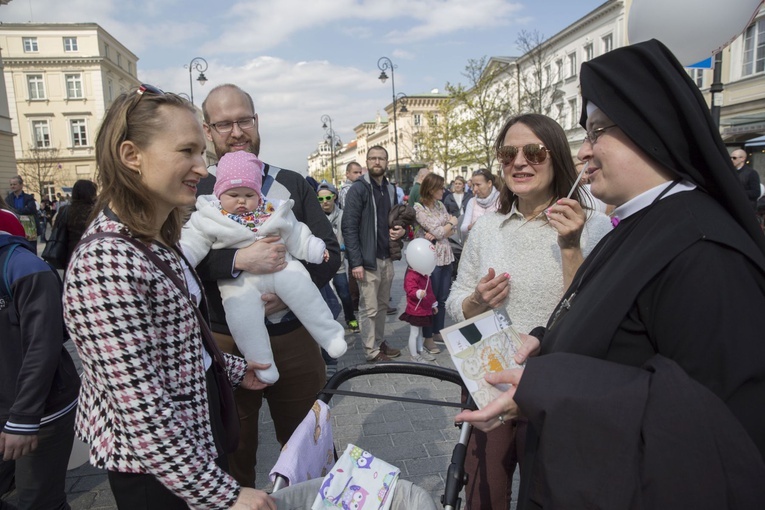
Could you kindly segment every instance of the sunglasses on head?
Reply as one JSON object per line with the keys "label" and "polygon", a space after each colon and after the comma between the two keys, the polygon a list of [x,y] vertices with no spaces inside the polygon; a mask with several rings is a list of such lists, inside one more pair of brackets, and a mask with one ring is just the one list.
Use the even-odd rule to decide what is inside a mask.
{"label": "sunglasses on head", "polygon": [[334,194],[326,196],[321,196],[317,197],[318,201],[321,203],[334,199]]}
{"label": "sunglasses on head", "polygon": [[500,147],[497,152],[497,159],[503,164],[511,164],[517,157],[519,150],[522,150],[524,157],[529,164],[542,164],[547,158],[547,153],[550,152],[543,144],[536,144],[532,143],[519,147],[508,145]]}
{"label": "sunglasses on head", "polygon": [[132,111],[133,111],[145,94],[156,95],[163,95],[166,93],[158,88],[148,84],[141,84],[139,88],[136,91],[136,95],[138,99],[134,101],[132,105],[130,105],[126,112],[126,116],[130,117],[129,116]]}

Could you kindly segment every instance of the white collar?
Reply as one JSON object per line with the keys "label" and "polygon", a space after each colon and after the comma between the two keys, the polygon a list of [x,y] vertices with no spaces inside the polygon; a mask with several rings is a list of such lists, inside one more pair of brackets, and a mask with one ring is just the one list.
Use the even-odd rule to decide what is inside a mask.
{"label": "white collar", "polygon": [[[658,196],[667,188],[672,185],[673,180],[659,185],[644,192],[618,207],[613,212],[611,216],[620,220],[623,220],[630,216],[651,205]],[[696,185],[688,181],[683,180],[670,189],[662,198],[663,199],[675,194],[696,189]]]}

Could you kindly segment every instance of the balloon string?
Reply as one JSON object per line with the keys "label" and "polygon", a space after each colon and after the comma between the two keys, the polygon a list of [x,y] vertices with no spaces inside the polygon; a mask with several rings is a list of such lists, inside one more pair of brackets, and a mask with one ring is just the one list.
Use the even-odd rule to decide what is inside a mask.
{"label": "balloon string", "polygon": [[[424,297],[424,294],[423,297],[420,298],[415,307],[415,311],[418,308],[421,302]],[[428,274],[426,282],[425,291],[427,291],[427,287],[429,283],[430,274],[429,276]]]}

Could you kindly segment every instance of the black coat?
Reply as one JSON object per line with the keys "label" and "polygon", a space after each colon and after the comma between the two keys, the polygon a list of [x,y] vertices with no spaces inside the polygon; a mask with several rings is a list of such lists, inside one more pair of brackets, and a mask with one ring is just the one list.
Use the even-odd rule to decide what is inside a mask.
{"label": "black coat", "polygon": [[[712,392],[746,431],[752,451],[759,449],[760,463],[765,457],[765,344],[762,340],[765,323],[765,256],[727,212],[716,201],[698,190],[672,195],[626,219],[599,243],[582,265],[549,323],[542,344],[540,360],[552,353],[572,353],[589,358],[593,362],[567,368],[583,384],[594,384],[626,405],[633,397],[601,379],[600,368],[593,370],[591,364],[604,368],[615,364],[638,369],[658,354],[676,363],[688,376]],[[536,463],[531,480],[526,479],[524,498],[541,504],[544,499],[538,489],[547,483],[540,478],[553,467],[543,447],[547,441],[564,442],[555,431],[531,421],[527,455],[529,465]],[[593,395],[588,399],[572,388],[550,398],[569,396],[567,412],[577,419],[612,413],[607,402]],[[518,390],[523,395],[525,382],[537,379],[535,364],[529,363]],[[518,399],[521,411],[532,419],[540,404]],[[593,479],[580,490],[593,494],[609,485]],[[594,459],[617,444],[602,436],[603,448],[591,452]],[[592,441],[589,433],[581,435],[580,451],[589,454]],[[636,460],[628,456],[621,459],[621,469],[634,469]],[[674,458],[675,465],[683,465],[684,458]],[[574,430],[583,430],[575,421],[570,424]],[[637,415],[631,420],[623,416],[634,428]],[[668,508],[672,506],[649,506],[645,508]]]}

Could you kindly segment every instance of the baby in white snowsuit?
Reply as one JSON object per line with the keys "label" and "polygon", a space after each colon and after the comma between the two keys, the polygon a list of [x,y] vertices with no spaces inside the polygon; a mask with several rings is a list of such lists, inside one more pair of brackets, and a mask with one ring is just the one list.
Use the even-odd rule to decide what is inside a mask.
{"label": "baby in white snowsuit", "polygon": [[214,195],[199,196],[195,211],[182,230],[181,246],[190,263],[195,266],[213,249],[246,247],[256,240],[269,236],[279,236],[287,249],[287,268],[274,273],[257,275],[243,272],[239,277],[218,282],[226,315],[226,320],[237,347],[247,360],[272,364],[268,369],[257,371],[258,379],[271,385],[279,379],[264,319],[264,303],[260,296],[265,293],[274,293],[288,306],[316,341],[333,358],[339,358],[347,349],[343,326],[336,321],[304,266],[296,258],[312,263],[326,262],[329,255],[322,240],[312,235],[307,225],[297,221],[292,211],[293,200],[276,203],[268,202],[261,193],[263,164],[255,155],[244,151],[236,151],[225,155],[218,162]]}

